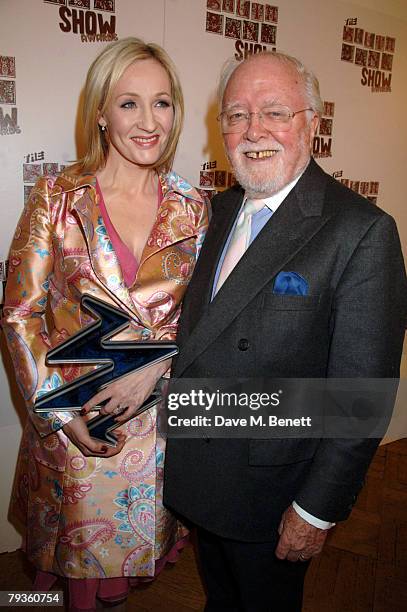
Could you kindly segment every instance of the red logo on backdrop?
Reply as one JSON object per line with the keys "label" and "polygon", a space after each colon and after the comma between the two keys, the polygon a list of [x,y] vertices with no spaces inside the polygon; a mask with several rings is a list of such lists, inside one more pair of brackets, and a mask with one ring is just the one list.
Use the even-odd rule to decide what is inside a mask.
{"label": "red logo on backdrop", "polygon": [[341,54],[341,60],[352,63],[361,68],[361,85],[370,87],[372,92],[377,93],[391,92],[391,86],[393,59],[395,51],[395,38],[387,35],[370,32],[358,27],[358,23],[357,18],[352,18],[347,20],[343,29],[343,38]]}
{"label": "red logo on backdrop", "polygon": [[55,176],[65,168],[65,165],[54,162],[45,162],[45,153],[43,149],[32,153],[28,153],[24,156],[23,171],[24,195],[24,206],[27,203],[32,187],[39,177],[43,175],[48,175]]}
{"label": "red logo on backdrop", "polygon": [[18,123],[17,115],[18,111],[16,106],[16,74],[15,57],[9,56],[0,56],[0,105],[7,105],[7,109],[0,106],[0,135],[9,135],[21,133]]}
{"label": "red logo on backdrop", "polygon": [[333,102],[324,101],[324,111],[318,127],[318,132],[313,141],[313,156],[316,158],[324,158],[332,156],[332,142],[333,126],[335,103]]}
{"label": "red logo on backdrop", "polygon": [[373,203],[377,205],[377,201],[379,192],[379,181],[372,181],[348,179],[343,177],[343,170],[333,172],[333,177],[338,180],[347,187],[363,196]]}
{"label": "red logo on backdrop", "polygon": [[236,179],[233,173],[227,170],[218,168],[218,164],[216,160],[205,162],[201,165],[199,184],[200,188],[210,199],[220,191],[222,191],[236,184]]}
{"label": "red logo on backdrop", "polygon": [[99,42],[103,41],[108,42],[118,39],[116,29],[115,0],[43,0],[44,3],[58,5],[59,7],[59,26],[62,32],[69,33],[80,34],[82,42]]}
{"label": "red logo on backdrop", "polygon": [[[278,7],[267,3],[255,2],[248,0],[206,0],[206,31],[235,40],[235,58],[239,61],[246,59],[249,55],[268,50],[275,51],[278,16]],[[274,46],[270,49],[266,45]]]}

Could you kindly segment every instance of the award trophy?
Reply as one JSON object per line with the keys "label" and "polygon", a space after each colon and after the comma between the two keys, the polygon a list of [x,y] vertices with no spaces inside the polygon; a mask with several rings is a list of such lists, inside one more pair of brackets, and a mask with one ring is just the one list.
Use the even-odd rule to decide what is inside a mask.
{"label": "award trophy", "polygon": [[[98,392],[114,381],[122,378],[129,374],[170,358],[178,353],[177,347],[173,342],[161,341],[152,342],[126,341],[115,341],[111,339],[130,325],[131,319],[123,311],[88,294],[83,294],[80,304],[98,318],[95,322],[81,330],[47,353],[46,365],[74,364],[79,365],[94,365],[99,366],[90,372],[43,395],[34,404],[34,413],[44,413],[52,411],[73,411],[80,410],[84,404]],[[86,423],[91,436],[110,445],[115,446],[117,441],[112,432],[124,423],[115,422],[116,414],[97,415]],[[159,402],[161,398],[159,391],[154,391],[131,417],[139,415]]]}

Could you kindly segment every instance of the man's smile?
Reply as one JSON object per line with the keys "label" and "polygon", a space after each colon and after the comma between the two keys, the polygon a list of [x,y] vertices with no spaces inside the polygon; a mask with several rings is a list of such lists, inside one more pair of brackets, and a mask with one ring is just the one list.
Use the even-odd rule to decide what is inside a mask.
{"label": "man's smile", "polygon": [[267,149],[269,150],[255,151],[248,151],[244,153],[245,156],[252,159],[258,159],[269,158],[275,155],[278,151],[279,150],[273,150]]}

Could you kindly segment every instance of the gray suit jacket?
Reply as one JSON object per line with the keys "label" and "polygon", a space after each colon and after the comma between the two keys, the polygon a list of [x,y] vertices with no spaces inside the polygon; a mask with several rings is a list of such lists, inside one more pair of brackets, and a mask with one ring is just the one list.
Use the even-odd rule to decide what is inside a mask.
{"label": "gray suit jacket", "polygon": [[[174,376],[195,378],[216,377],[323,378],[398,377],[407,309],[407,284],[400,244],[394,220],[380,209],[334,180],[312,160],[304,174],[249,248],[212,302],[210,298],[217,263],[242,201],[243,191],[236,186],[213,200],[214,214],[184,302],[178,337],[180,353],[174,367]],[[344,520],[350,513],[379,439],[325,439],[215,440],[169,439],[167,445],[164,502],[178,513],[210,531],[229,538],[250,541],[273,540],[282,513],[294,499],[308,512],[326,521]],[[282,270],[300,273],[310,283],[307,296],[276,295],[273,291],[275,276]]]}

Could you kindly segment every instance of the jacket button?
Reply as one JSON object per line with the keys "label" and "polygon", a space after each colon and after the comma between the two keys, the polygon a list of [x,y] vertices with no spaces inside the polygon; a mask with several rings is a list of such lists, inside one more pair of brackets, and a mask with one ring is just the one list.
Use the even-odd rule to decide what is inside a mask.
{"label": "jacket button", "polygon": [[243,338],[239,340],[238,345],[239,350],[244,351],[246,351],[249,347],[249,341],[245,338]]}

